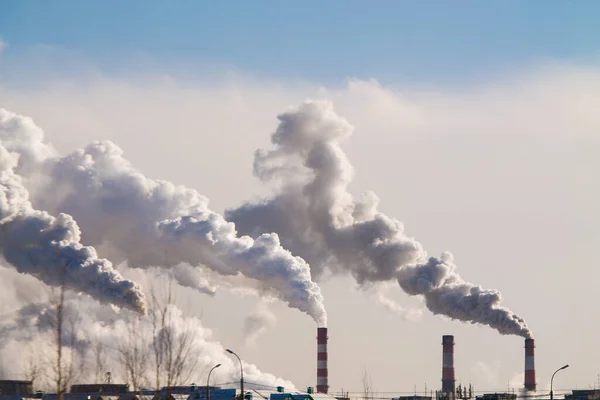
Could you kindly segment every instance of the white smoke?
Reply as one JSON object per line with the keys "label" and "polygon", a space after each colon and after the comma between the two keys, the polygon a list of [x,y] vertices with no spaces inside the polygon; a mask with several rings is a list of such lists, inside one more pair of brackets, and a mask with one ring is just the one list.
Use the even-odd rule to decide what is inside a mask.
{"label": "white smoke", "polygon": [[267,304],[262,300],[257,306],[257,308],[245,319],[244,326],[244,330],[245,344],[249,346],[254,346],[258,338],[276,325],[277,320],[274,314],[269,309]]}
{"label": "white smoke", "polygon": [[[43,132],[28,118],[3,110],[0,122],[0,141],[19,163],[12,176],[23,185],[8,181],[3,185],[23,197],[27,187],[33,193],[31,201],[36,207],[60,216],[56,219],[62,228],[51,231],[56,237],[44,238],[50,240],[54,239],[79,241],[79,232],[75,220],[81,228],[83,241],[87,244],[113,250],[107,253],[113,260],[126,262],[133,267],[175,267],[174,276],[179,282],[209,293],[214,291],[209,283],[179,266],[183,263],[195,266],[204,266],[222,275],[229,276],[241,275],[256,281],[259,290],[266,291],[295,308],[307,313],[321,326],[325,326],[327,318],[320,289],[312,280],[309,266],[303,259],[294,256],[282,247],[276,234],[266,233],[255,238],[238,236],[234,225],[208,208],[208,200],[196,191],[164,181],[149,179],[133,167],[123,156],[121,149],[111,142],[95,142],[64,157],[59,157],[49,144],[44,142]],[[106,275],[111,265],[103,261],[95,261],[96,253],[90,248],[75,248],[91,267],[80,271],[99,269]],[[88,276],[80,278],[87,291],[92,291],[99,297],[104,288],[99,285],[108,278],[90,286]],[[115,298],[120,294],[111,288],[104,293],[106,300]],[[25,262],[14,256],[9,262]],[[9,202],[9,213],[16,206]]]}
{"label": "white smoke", "polygon": [[382,306],[390,313],[403,319],[409,321],[415,321],[421,318],[422,314],[422,310],[419,308],[408,308],[401,305],[388,296],[389,285],[379,284],[370,288],[365,288],[373,299]]}
{"label": "white smoke", "polygon": [[483,288],[465,281],[457,274],[451,253],[444,253],[440,259],[432,257],[425,263],[406,267],[400,270],[398,274],[398,281],[400,285],[408,294],[424,296],[428,309],[435,314],[440,314],[455,319],[472,323],[486,324],[497,330],[502,334],[516,334],[527,338],[531,336],[531,332],[523,319],[508,309],[499,305],[502,299],[501,294],[496,290]]}
{"label": "white smoke", "polygon": [[188,264],[180,264],[173,267],[171,271],[172,276],[181,286],[193,288],[199,292],[213,297],[217,290],[217,286],[211,283],[209,279],[203,274],[204,271],[198,268],[195,268]]}
{"label": "white smoke", "polygon": [[[504,386],[500,380],[500,376],[501,364],[499,361],[491,362],[477,361],[470,367],[469,376],[489,390],[489,388],[496,388]],[[510,387],[510,381],[509,384]]]}
{"label": "white smoke", "polygon": [[[135,325],[137,331],[146,334],[145,347],[140,348],[148,355],[148,372],[144,383],[150,387],[154,387],[154,382],[151,340],[153,329],[150,316],[141,317],[126,310],[118,310],[109,306],[97,303],[88,297],[68,292],[65,301],[65,318],[76,317],[76,323],[65,329],[65,359],[69,360],[69,352],[73,351],[81,359],[76,363],[81,366],[76,378],[80,382],[95,382],[95,356],[93,350],[95,345],[100,342],[105,352],[107,370],[112,371],[115,377],[123,382],[127,381],[119,357],[118,350],[121,345],[129,345],[131,324]],[[3,313],[0,319],[0,369],[4,363],[5,370],[13,371],[13,375],[18,376],[26,370],[30,355],[34,357],[42,369],[53,363],[55,358],[54,341],[55,329],[53,323],[54,308],[49,301],[50,294],[40,285],[35,289],[41,292],[42,299],[36,302],[26,303],[14,295],[8,295],[6,305],[12,309]],[[169,307],[168,327],[173,330],[175,337],[187,332],[193,340],[186,367],[194,372],[187,383],[204,380],[208,369],[218,363],[223,364],[214,374],[214,382],[236,382],[239,378],[239,366],[237,360],[231,358],[222,345],[214,339],[210,330],[202,326],[201,321],[197,318],[184,315],[175,304]],[[295,387],[291,382],[262,371],[255,365],[244,362],[244,376],[250,382],[270,386]],[[164,275],[158,270],[147,270],[144,275],[148,281],[157,284],[164,281]],[[28,279],[13,271],[0,268],[1,275],[17,282]],[[36,388],[44,387],[43,382],[37,381]],[[49,382],[45,385],[52,389]]]}
{"label": "white smoke", "polygon": [[402,288],[412,295],[424,295],[427,307],[433,312],[463,321],[488,325],[502,333],[530,336],[530,331],[522,319],[499,305],[501,298],[497,291],[486,290],[462,280],[456,272],[449,252],[440,259],[429,258],[419,242],[405,234],[402,223],[378,211],[379,200],[374,193],[368,193],[358,200],[347,191],[353,175],[352,167],[339,144],[353,132],[353,127],[343,118],[336,114],[331,103],[324,101],[307,101],[298,108],[278,116],[280,123],[272,138],[275,149],[268,151],[258,150],[255,155],[254,174],[263,181],[272,184],[278,189],[273,197],[257,203],[249,203],[226,213],[226,218],[234,222],[242,233],[257,237],[266,232],[275,232],[280,235],[283,246],[308,261],[315,279],[322,276],[327,268],[334,273],[351,273],[359,284],[397,280]]}
{"label": "white smoke", "polygon": [[37,142],[41,135],[29,119],[18,117],[0,108],[0,252],[3,258],[19,272],[31,275],[51,286],[60,286],[64,283],[66,288],[79,292],[85,292],[100,301],[110,303],[144,313],[145,309],[144,297],[139,287],[133,282],[123,279],[120,274],[113,269],[109,261],[98,258],[95,249],[81,245],[81,233],[78,226],[71,216],[63,213],[51,214],[33,207],[23,179],[18,173],[27,172],[46,154],[52,151],[50,147],[44,147]]}

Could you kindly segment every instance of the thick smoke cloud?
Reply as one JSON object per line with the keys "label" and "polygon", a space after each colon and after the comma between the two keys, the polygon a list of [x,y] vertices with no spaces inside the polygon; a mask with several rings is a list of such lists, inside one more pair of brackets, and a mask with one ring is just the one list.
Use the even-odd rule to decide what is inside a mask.
{"label": "thick smoke cloud", "polygon": [[[42,240],[58,239],[61,246],[66,240],[77,241],[81,238],[75,222],[81,227],[83,242],[91,246],[101,247],[114,261],[126,261],[132,267],[148,267],[157,266],[172,268],[184,263],[194,266],[204,266],[224,276],[242,275],[258,282],[259,290],[268,291],[289,305],[309,314],[319,325],[326,326],[326,314],[320,289],[312,280],[308,263],[281,247],[277,234],[265,233],[255,238],[238,236],[234,224],[208,208],[208,200],[196,191],[164,181],[149,179],[133,167],[123,156],[123,152],[114,144],[108,141],[95,142],[64,157],[59,157],[51,147],[44,142],[43,133],[30,119],[3,110],[0,130],[0,140],[10,144],[10,150],[19,161],[16,171],[25,186],[32,191],[31,201],[37,208],[61,216],[56,218],[62,229],[52,229]],[[209,293],[213,290],[210,284],[177,267],[173,276],[181,283]],[[108,273],[109,264],[96,265],[92,261],[82,264],[89,269],[81,269],[79,276],[93,268]],[[85,256],[94,261],[95,253],[90,247],[76,248],[78,259]],[[99,297],[104,287],[87,284],[85,290]],[[103,295],[107,298],[115,298],[118,294],[110,287]],[[20,258],[14,256],[7,261],[13,263],[24,263]],[[47,257],[53,249],[49,249],[38,257]],[[8,181],[3,186],[15,190],[24,186],[13,188]],[[9,202],[9,212],[16,206]],[[101,283],[108,279],[102,275]]]}
{"label": "thick smoke cloud", "polygon": [[335,113],[331,102],[309,101],[294,110],[278,116],[280,123],[272,138],[275,149],[268,151],[258,150],[255,155],[254,172],[259,179],[278,188],[273,197],[257,203],[245,204],[226,213],[226,218],[236,224],[241,233],[257,237],[267,232],[279,233],[283,246],[309,262],[313,276],[319,278],[327,270],[337,273],[351,273],[359,284],[397,280],[402,288],[411,295],[424,295],[427,307],[434,313],[445,315],[453,319],[488,325],[503,334],[514,334],[528,337],[530,332],[523,320],[499,305],[501,298],[497,291],[484,289],[464,281],[456,272],[449,254],[429,259],[419,242],[405,234],[402,223],[380,212],[376,195],[370,192],[357,200],[347,190],[353,174],[352,168],[339,143],[352,134],[353,128],[346,120]]}
{"label": "thick smoke cloud", "polygon": [[498,305],[502,300],[501,294],[496,290],[483,288],[464,281],[456,272],[456,267],[453,263],[453,256],[449,253],[443,253],[440,259],[431,257],[426,263],[402,268],[398,274],[398,281],[400,285],[409,295],[424,295],[427,308],[435,314],[441,314],[457,320],[488,325],[496,329],[502,334],[514,334],[530,338],[531,333],[523,319],[508,309]]}
{"label": "thick smoke cloud", "polygon": [[33,129],[21,137],[19,133],[31,125],[30,121],[0,109],[0,252],[3,258],[19,272],[31,275],[51,286],[60,286],[64,284],[66,288],[79,292],[84,292],[98,300],[144,313],[145,305],[143,293],[136,284],[121,277],[107,260],[99,259],[94,248],[82,246],[79,227],[70,215],[59,213],[55,216],[33,207],[21,176],[17,172],[30,170],[33,164],[48,149],[36,145],[35,140],[39,135],[39,131]]}

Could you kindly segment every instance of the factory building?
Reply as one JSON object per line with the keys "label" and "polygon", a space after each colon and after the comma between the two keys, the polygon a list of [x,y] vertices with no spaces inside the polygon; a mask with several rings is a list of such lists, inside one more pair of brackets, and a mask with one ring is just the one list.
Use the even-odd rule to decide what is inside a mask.
{"label": "factory building", "polygon": [[600,400],[600,389],[592,389],[590,390],[574,390],[573,389],[572,394],[565,395],[565,400]]}
{"label": "factory building", "polygon": [[476,400],[516,400],[517,398],[517,394],[513,393],[488,393],[478,396],[476,396]]}
{"label": "factory building", "polygon": [[33,388],[32,381],[22,380],[0,380],[0,394],[5,395],[29,395],[33,393]]}
{"label": "factory building", "polygon": [[126,384],[113,384],[106,383],[102,384],[76,384],[71,386],[71,393],[103,393],[107,395],[112,394],[121,394],[129,392],[129,386]]}
{"label": "factory building", "polygon": [[401,396],[393,398],[391,399],[394,400],[432,400],[432,398],[431,396],[411,395],[409,396]]}

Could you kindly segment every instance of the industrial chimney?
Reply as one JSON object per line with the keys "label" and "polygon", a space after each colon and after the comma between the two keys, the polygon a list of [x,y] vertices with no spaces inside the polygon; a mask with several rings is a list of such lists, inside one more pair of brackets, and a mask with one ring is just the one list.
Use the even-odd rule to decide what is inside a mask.
{"label": "industrial chimney", "polygon": [[535,349],[534,339],[525,339],[525,379],[524,386],[526,390],[531,391],[535,391],[536,389],[535,358],[534,355],[534,347]]}
{"label": "industrial chimney", "polygon": [[447,394],[448,399],[454,399],[455,395],[455,380],[454,357],[454,336],[450,335],[444,335],[442,339],[443,349],[443,355],[442,386],[442,392]]}
{"label": "industrial chimney", "polygon": [[328,360],[327,345],[328,336],[327,335],[327,328],[318,328],[317,333],[318,352],[317,355],[317,392],[327,394],[329,386],[328,385],[328,368],[327,364]]}

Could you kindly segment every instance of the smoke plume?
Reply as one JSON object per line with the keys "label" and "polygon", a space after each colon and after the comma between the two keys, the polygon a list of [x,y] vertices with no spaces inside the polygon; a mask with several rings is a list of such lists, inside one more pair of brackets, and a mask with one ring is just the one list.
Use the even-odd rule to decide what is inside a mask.
{"label": "smoke plume", "polygon": [[[163,181],[149,179],[133,167],[123,156],[123,151],[110,141],[95,142],[64,157],[59,157],[51,146],[44,142],[43,132],[29,119],[3,110],[0,122],[0,140],[18,163],[10,177],[12,181],[4,179],[2,187],[12,191],[3,204],[3,220],[12,215],[3,225],[20,234],[25,233],[18,206],[29,189],[31,193],[31,203],[37,208],[59,216],[54,219],[47,214],[33,211],[28,214],[50,227],[38,234],[37,241],[47,241],[55,247],[43,247],[35,253],[31,248],[32,238],[27,235],[29,242],[20,243],[21,254],[6,254],[8,261],[25,272],[42,274],[26,264],[31,253],[36,264],[56,253],[55,246],[69,246],[69,252],[54,261],[60,266],[70,261],[68,272],[83,287],[77,288],[102,299],[114,301],[127,289],[131,291],[136,288],[127,282],[116,288],[107,284],[118,279],[106,261],[98,261],[92,247],[78,247],[74,244],[80,240],[91,246],[103,246],[103,253],[116,261],[127,261],[129,266],[143,268],[157,266],[172,268],[183,263],[195,266],[204,266],[224,276],[242,275],[257,282],[260,290],[268,291],[287,304],[308,314],[321,326],[326,325],[326,314],[320,289],[312,279],[308,263],[281,247],[277,234],[267,232],[254,238],[238,235],[233,224],[208,208],[208,199],[194,190]],[[173,273],[180,283],[210,292],[211,285],[179,267]],[[55,272],[44,277],[52,285],[60,274]],[[124,300],[134,301],[129,294]]]}
{"label": "smoke plume", "polygon": [[485,289],[465,281],[457,274],[452,255],[448,253],[443,253],[440,259],[432,257],[425,263],[406,267],[399,270],[398,281],[401,287],[410,295],[423,295],[427,308],[435,314],[440,314],[455,319],[467,322],[488,325],[503,334],[514,334],[530,338],[531,333],[523,319],[508,309],[499,305],[502,299],[501,295],[497,290]]}
{"label": "smoke plume", "polygon": [[261,301],[255,311],[246,318],[244,324],[244,335],[246,344],[251,346],[255,344],[258,338],[265,333],[276,324],[276,316],[270,311],[265,303]]}
{"label": "smoke plume", "polygon": [[[64,305],[65,318],[74,324],[65,322],[63,336],[65,363],[75,362],[79,367],[75,382],[95,382],[98,359],[104,359],[105,369],[101,370],[102,375],[109,369],[115,378],[123,382],[128,381],[128,376],[122,368],[120,349],[124,346],[135,348],[139,353],[137,357],[145,359],[147,363],[140,378],[145,387],[155,388],[152,337],[153,328],[151,317],[153,303],[148,304],[149,314],[143,317],[126,310],[120,310],[94,301],[89,297],[67,292]],[[32,359],[41,371],[53,371],[56,356],[55,343],[55,307],[50,301],[51,293],[41,284],[33,285],[40,297],[36,302],[25,303],[14,293],[9,292],[3,305],[9,307],[0,317],[0,369],[4,366],[7,371],[12,371],[12,378],[25,376]],[[214,383],[233,382],[239,380],[239,363],[225,352],[225,348],[214,338],[211,331],[202,325],[198,318],[185,316],[175,303],[168,306],[167,326],[175,343],[184,336],[191,340],[185,363],[182,368],[191,375],[183,384],[204,379],[208,369],[218,363],[223,365],[213,373]],[[282,386],[293,388],[293,384],[289,381],[261,371],[256,365],[244,362],[244,376],[251,388],[251,383],[269,386]],[[0,276],[23,285],[28,285],[29,278],[6,268],[0,268]],[[144,270],[144,277],[153,286],[159,286],[164,280],[164,273],[159,270]],[[50,377],[40,373],[34,383],[36,389],[54,390]],[[167,379],[161,375],[161,381],[164,385]],[[163,375],[167,372],[163,364]]]}
{"label": "smoke plume", "polygon": [[99,259],[94,248],[82,245],[79,227],[70,215],[59,213],[55,216],[33,207],[21,176],[17,175],[19,171],[28,170],[44,148],[34,144],[39,131],[33,129],[21,137],[21,131],[31,124],[30,120],[18,117],[0,108],[0,252],[3,258],[19,272],[31,275],[51,286],[64,286],[69,289],[79,292],[84,292],[98,300],[145,313],[144,295],[136,284],[121,277],[107,260]]}
{"label": "smoke plume", "polygon": [[404,307],[389,297],[387,295],[388,287],[380,284],[371,288],[363,288],[369,293],[372,298],[389,312],[394,315],[408,321],[415,321],[421,318],[422,314],[422,308],[408,308]]}
{"label": "smoke plume", "polygon": [[279,124],[272,138],[275,149],[268,151],[260,150],[255,153],[254,173],[259,179],[277,188],[274,196],[257,203],[248,203],[226,213],[226,218],[236,224],[241,233],[257,237],[267,232],[276,232],[280,236],[283,246],[303,258],[310,264],[313,277],[319,278],[327,269],[334,273],[350,273],[359,284],[396,280],[408,294],[425,296],[426,306],[434,313],[463,321],[488,325],[503,334],[514,334],[528,337],[531,333],[522,319],[499,305],[501,298],[497,291],[484,289],[464,281],[456,271],[448,252],[439,259],[429,258],[419,242],[405,234],[403,223],[378,211],[378,196],[370,192],[357,200],[347,191],[353,175],[352,168],[339,143],[351,135],[353,128],[346,120],[336,114],[331,103],[322,101],[307,101],[295,110],[279,115]]}

